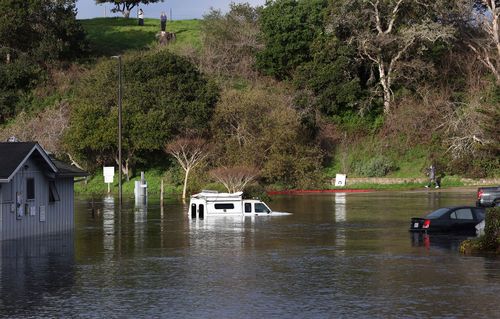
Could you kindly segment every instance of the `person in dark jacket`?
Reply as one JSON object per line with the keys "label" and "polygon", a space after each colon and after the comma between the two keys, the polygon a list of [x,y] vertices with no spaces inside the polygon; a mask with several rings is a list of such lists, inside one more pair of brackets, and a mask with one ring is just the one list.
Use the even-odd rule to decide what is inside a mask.
{"label": "person in dark jacket", "polygon": [[162,12],[160,17],[161,27],[161,31],[164,32],[166,31],[167,15],[166,16],[165,12]]}

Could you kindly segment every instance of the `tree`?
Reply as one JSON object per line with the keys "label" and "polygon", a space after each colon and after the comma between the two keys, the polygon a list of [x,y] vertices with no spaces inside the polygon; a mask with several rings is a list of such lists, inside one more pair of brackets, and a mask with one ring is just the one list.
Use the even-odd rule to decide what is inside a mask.
{"label": "tree", "polygon": [[13,116],[22,108],[26,108],[26,103],[20,107],[23,101],[30,100],[30,91],[47,75],[47,70],[60,63],[80,57],[86,52],[87,45],[83,28],[76,19],[75,0],[29,0],[25,1],[9,0],[1,0],[0,5],[0,12],[5,13],[0,15],[0,125]]}
{"label": "tree", "polygon": [[112,12],[120,12],[125,18],[129,18],[131,10],[135,7],[142,3],[142,4],[147,5],[151,3],[163,2],[165,0],[96,0],[96,4],[108,3],[112,3],[116,6],[112,9]]}
{"label": "tree", "polygon": [[[362,87],[361,80],[359,75],[361,67],[357,55],[356,47],[345,42],[339,40],[332,35],[324,35],[318,37],[314,42],[311,49],[312,55],[312,60],[303,64],[297,68],[294,78],[294,84],[299,90],[297,104],[303,105],[305,110],[308,106],[313,106],[314,110],[328,116],[342,115],[348,113],[355,113],[363,110],[362,104],[363,98],[366,94]],[[313,96],[309,98],[307,91],[311,92]]]}
{"label": "tree", "polygon": [[468,45],[470,49],[474,52],[479,60],[495,77],[497,85],[500,85],[500,1],[496,0],[476,0],[475,4],[480,6],[475,11],[471,5],[469,12],[475,12],[476,20],[474,25],[477,25],[479,30],[479,34],[470,37]]}
{"label": "tree", "polygon": [[267,75],[271,75],[279,79],[286,79],[291,77],[297,66],[311,59],[310,50],[310,46],[315,37],[323,31],[323,22],[324,12],[328,2],[327,0],[275,0],[267,2],[265,7],[262,11],[260,21],[261,32],[265,48],[257,54],[256,62],[257,68]]}
{"label": "tree", "polygon": [[268,183],[284,184],[288,187],[307,187],[313,185],[322,162],[322,154],[314,140],[310,140],[304,133],[299,114],[292,106],[292,99],[279,84],[274,82],[266,84],[267,88],[256,87],[251,89],[243,90],[229,89],[222,94],[220,102],[217,106],[212,125],[213,138],[215,146],[214,165],[231,167],[236,166],[257,167],[263,180]]}
{"label": "tree", "polygon": [[210,171],[210,175],[225,186],[229,193],[235,193],[244,190],[245,186],[249,183],[255,180],[259,173],[258,169],[254,167],[242,166],[235,166],[231,167],[222,167],[214,169]]}
{"label": "tree", "polygon": [[31,0],[27,1],[3,0],[0,4],[0,10],[5,13],[0,16],[0,48],[5,58],[0,61],[4,62],[11,61],[22,55],[29,56],[31,60],[45,65],[54,61],[71,59],[79,56],[86,50],[85,34],[83,28],[76,19],[76,9],[75,0]]}
{"label": "tree", "polygon": [[[121,169],[129,177],[132,169],[137,163],[147,163],[162,153],[165,142],[187,132],[203,134],[207,129],[217,100],[218,89],[203,77],[189,61],[165,50],[131,54],[123,56],[123,132],[122,145],[124,162]],[[118,124],[117,93],[118,81],[116,60],[103,60],[81,81],[74,98],[69,128],[65,143],[78,161],[87,163],[91,168],[113,161],[117,162],[118,152],[117,140]]]}
{"label": "tree", "polygon": [[46,150],[57,155],[65,155],[66,153],[62,144],[62,137],[68,128],[69,118],[69,105],[67,101],[62,101],[51,107],[47,108],[34,116],[23,112],[18,115],[15,122],[10,125],[0,129],[0,141],[5,141],[8,137],[13,136],[22,141],[36,141]]}
{"label": "tree", "polygon": [[439,41],[446,42],[453,38],[454,28],[440,22],[438,6],[442,5],[444,2],[429,0],[416,1],[408,0],[380,0],[372,1],[366,0],[360,1],[346,0],[339,4],[332,5],[332,21],[329,29],[333,30],[338,34],[345,36],[347,40],[357,43],[360,54],[374,65],[377,71],[377,79],[382,91],[385,115],[390,113],[393,96],[393,89],[395,82],[402,79],[407,71],[413,77],[416,71],[425,67],[425,61],[418,59],[427,51],[429,46]]}
{"label": "tree", "polygon": [[183,188],[182,199],[186,199],[186,193],[189,174],[194,168],[208,156],[210,147],[204,139],[179,137],[167,144],[164,149],[167,153],[175,157],[183,169],[185,173]]}
{"label": "tree", "polygon": [[262,46],[258,38],[259,32],[259,25],[258,20],[260,15],[261,7],[253,8],[248,3],[244,4],[239,4],[231,3],[229,12],[223,15],[220,10],[212,9],[203,19],[201,25],[202,44],[201,65],[202,69],[212,74],[221,75],[253,77],[256,72],[254,71],[255,55]]}

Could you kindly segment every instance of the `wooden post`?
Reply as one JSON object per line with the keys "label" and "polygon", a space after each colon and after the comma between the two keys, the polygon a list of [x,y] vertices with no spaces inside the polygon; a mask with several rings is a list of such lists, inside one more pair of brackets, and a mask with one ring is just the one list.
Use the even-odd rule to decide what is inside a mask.
{"label": "wooden post", "polygon": [[164,191],[164,182],[162,178],[161,181],[161,185],[160,194],[160,198],[161,206],[163,207]]}

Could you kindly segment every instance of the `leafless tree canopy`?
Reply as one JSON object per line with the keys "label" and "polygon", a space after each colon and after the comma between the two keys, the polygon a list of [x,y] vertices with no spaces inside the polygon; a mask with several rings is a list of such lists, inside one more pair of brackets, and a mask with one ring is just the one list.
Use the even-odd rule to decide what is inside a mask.
{"label": "leafless tree canopy", "polygon": [[183,191],[183,198],[187,197],[186,196],[186,192],[188,179],[189,174],[191,170],[208,156],[210,148],[208,144],[204,139],[198,138],[188,138],[182,137],[176,139],[169,143],[165,147],[165,152],[175,157],[185,172],[185,177]]}
{"label": "leafless tree canopy", "polygon": [[230,6],[230,13],[223,14],[219,11],[213,10],[205,16],[202,25],[202,37],[203,47],[200,59],[201,67],[205,72],[218,75],[233,75],[235,74],[249,78],[255,77],[256,73],[253,68],[255,61],[255,54],[261,46],[258,39],[259,30],[258,15],[258,9],[252,7],[248,4],[238,4],[232,3]]}
{"label": "leafless tree canopy", "polygon": [[486,68],[490,70],[495,77],[497,84],[500,85],[500,5],[498,1],[486,0],[480,0],[484,10],[475,10],[475,21],[483,35],[476,37],[470,37],[468,46],[475,53],[477,57]]}
{"label": "leafless tree canopy", "polygon": [[256,179],[259,173],[258,169],[253,167],[241,166],[234,166],[232,167],[223,167],[217,168],[211,171],[210,175],[225,186],[229,193],[233,193],[243,191],[246,185]]}
{"label": "leafless tree canopy", "polygon": [[31,117],[24,113],[20,114],[16,122],[12,125],[4,128],[0,130],[0,140],[5,141],[9,136],[14,136],[21,141],[36,141],[46,150],[52,153],[60,155],[64,153],[62,142],[63,135],[68,127],[69,119],[69,104],[64,101],[59,103],[56,107],[46,109],[35,117]]}

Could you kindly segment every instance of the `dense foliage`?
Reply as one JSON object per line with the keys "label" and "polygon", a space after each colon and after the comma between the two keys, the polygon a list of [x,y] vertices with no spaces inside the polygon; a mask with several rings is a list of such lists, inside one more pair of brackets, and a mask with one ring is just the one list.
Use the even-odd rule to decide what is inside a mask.
{"label": "dense foliage", "polygon": [[29,109],[29,97],[31,89],[42,79],[47,69],[56,64],[82,56],[86,48],[85,35],[83,29],[76,19],[75,0],[32,0],[24,1],[6,0],[0,2],[0,52],[0,124],[12,116],[20,109]]}
{"label": "dense foliage", "polygon": [[476,239],[472,239],[462,242],[459,250],[463,253],[492,253],[500,254],[500,207],[497,207],[488,209],[486,214],[485,223],[484,235]]}
{"label": "dense foliage", "polygon": [[273,76],[279,79],[285,79],[290,78],[297,67],[304,62],[311,60],[311,56],[310,47],[315,37],[322,33],[324,27],[323,23],[325,11],[324,10],[328,2],[327,0],[277,0],[267,2],[265,7],[261,14],[260,23],[262,32],[262,36],[265,47],[257,56],[257,66],[264,74]]}
{"label": "dense foliage", "polygon": [[[125,173],[130,174],[129,168],[139,161],[151,164],[156,154],[161,154],[165,143],[180,134],[203,134],[209,125],[217,98],[217,89],[198,72],[194,66],[185,59],[165,51],[152,51],[125,56],[123,63],[123,132],[124,166]],[[117,142],[118,120],[117,95],[118,81],[116,60],[103,60],[83,79],[75,97],[67,139],[69,149],[76,157],[92,166],[115,161],[117,156]]]}

